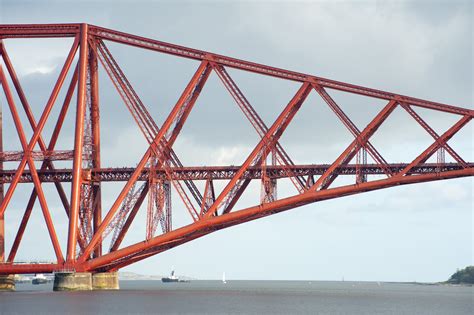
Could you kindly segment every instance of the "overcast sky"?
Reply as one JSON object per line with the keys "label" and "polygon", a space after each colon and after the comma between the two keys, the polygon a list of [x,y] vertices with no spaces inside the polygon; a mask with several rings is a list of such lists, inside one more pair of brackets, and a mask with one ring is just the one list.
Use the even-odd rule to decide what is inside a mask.
{"label": "overcast sky", "polygon": [[[205,1],[201,2],[61,1],[0,1],[0,23],[47,23],[84,22],[230,56],[444,103],[473,108],[473,4],[469,1],[337,1],[269,2]],[[473,263],[473,179],[457,179],[387,189],[313,204],[217,232],[131,266],[125,270],[149,274],[167,274],[173,265],[179,273],[202,279],[220,278],[224,270],[229,279],[285,279],[423,281],[443,281],[456,269]],[[216,75],[212,74],[174,147],[184,165],[240,165],[258,141],[258,137]],[[108,43],[110,49],[154,118],[161,124],[198,66],[197,62]],[[331,163],[352,140],[351,135],[313,91],[280,141],[296,163]],[[6,40],[5,44],[35,113],[39,117],[73,40],[67,39],[48,40]],[[145,142],[104,71],[100,69],[103,166],[134,166],[146,149]],[[432,143],[432,138],[403,110],[397,109],[373,138],[372,143],[389,162],[409,162]],[[229,69],[231,75],[266,123],[270,125],[298,89],[298,84]],[[40,208],[36,205],[17,259],[50,259],[54,257]],[[383,106],[384,102],[332,91],[333,97],[361,130]],[[19,185],[6,214],[7,248],[10,247],[32,185]],[[65,252],[67,221],[51,185],[44,184],[62,246]],[[464,159],[473,161],[473,129],[471,123],[449,142]],[[421,109],[418,112],[440,135],[460,117]],[[4,150],[20,149],[3,94],[0,101],[4,111]],[[130,244],[142,240],[145,234],[145,212],[143,208],[125,243]],[[57,149],[72,149],[74,116],[70,113]],[[254,182],[238,204],[237,208],[258,204],[260,195],[259,182]],[[122,184],[104,184],[104,209],[109,209]],[[175,227],[188,222],[184,208],[174,193],[173,201]],[[295,193],[288,180],[281,180],[278,193],[281,198]],[[48,139],[59,107],[58,103],[43,135]],[[69,163],[58,163],[59,167],[70,167]],[[7,163],[5,168],[13,168],[15,163]]]}

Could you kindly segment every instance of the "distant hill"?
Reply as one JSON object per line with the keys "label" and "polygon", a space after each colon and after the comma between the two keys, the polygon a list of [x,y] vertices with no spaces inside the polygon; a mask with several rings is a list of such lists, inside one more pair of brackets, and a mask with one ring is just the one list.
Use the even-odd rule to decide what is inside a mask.
{"label": "distant hill", "polygon": [[160,275],[145,275],[139,274],[132,272],[119,272],[119,280],[162,280],[160,279],[164,276]]}
{"label": "distant hill", "polygon": [[467,266],[467,267],[461,270],[456,271],[450,278],[447,282],[449,283],[458,284],[474,284],[474,266]]}
{"label": "distant hill", "polygon": [[[161,279],[166,276],[160,275],[145,275],[139,274],[132,272],[119,272],[119,280],[157,280],[161,281]],[[178,278],[184,280],[195,280],[197,279],[193,278],[187,276],[181,275],[177,275]]]}

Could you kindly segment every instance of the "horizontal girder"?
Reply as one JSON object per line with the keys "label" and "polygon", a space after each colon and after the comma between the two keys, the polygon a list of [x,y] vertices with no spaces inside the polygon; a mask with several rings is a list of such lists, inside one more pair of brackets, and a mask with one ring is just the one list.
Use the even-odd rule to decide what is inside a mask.
{"label": "horizontal girder", "polygon": [[[194,167],[187,167],[171,168],[172,180],[227,180],[233,178],[238,170],[239,166],[207,166],[201,167],[198,166]],[[299,176],[318,176],[324,174],[330,166],[329,164],[310,164],[312,165],[274,166],[266,166],[267,177],[276,179],[289,177],[286,169],[291,169],[293,174]],[[83,170],[83,181],[113,182],[128,181],[136,168],[125,168],[102,168],[99,170]],[[339,175],[356,175],[359,168],[363,174],[370,175],[384,175],[384,171],[378,164],[370,164],[362,165],[348,164],[338,168],[336,173]],[[413,168],[411,174],[420,174],[441,172],[464,169],[462,165],[458,163],[424,163]],[[55,169],[53,170],[40,170],[38,173],[41,182],[71,182],[72,178],[72,169]],[[263,170],[259,167],[252,167],[244,174],[243,178],[248,179],[261,179]],[[7,183],[11,182],[15,174],[15,170],[0,170],[0,183]],[[404,169],[408,164],[405,163],[387,164],[392,173],[396,173]],[[25,183],[32,182],[32,175],[27,169],[21,176],[20,182]],[[145,168],[137,180],[141,181],[149,180],[149,168]],[[162,170],[157,170],[156,174],[154,178],[163,180],[167,180],[167,174]],[[469,167],[474,167],[474,163],[469,163]]]}
{"label": "horizontal girder", "polygon": [[[36,161],[47,161],[72,160],[74,156],[73,150],[56,150],[52,151],[44,151],[46,152],[38,151],[33,151],[29,154],[32,159]],[[0,153],[0,162],[18,162],[22,160],[25,155],[23,151],[4,151]],[[84,158],[88,158],[85,155]]]}

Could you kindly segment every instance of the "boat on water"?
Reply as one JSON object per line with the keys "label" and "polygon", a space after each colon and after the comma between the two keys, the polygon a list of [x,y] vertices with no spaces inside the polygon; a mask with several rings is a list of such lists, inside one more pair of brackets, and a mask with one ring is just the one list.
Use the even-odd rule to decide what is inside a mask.
{"label": "boat on water", "polygon": [[48,283],[48,279],[42,274],[36,274],[34,278],[32,280],[32,284],[36,285]]}
{"label": "boat on water", "polygon": [[161,279],[163,283],[170,283],[174,282],[185,283],[190,282],[189,280],[179,279],[175,274],[175,272],[173,268],[169,277],[164,277]]}
{"label": "boat on water", "polygon": [[228,283],[226,281],[225,275],[225,272],[223,272],[222,279],[222,283],[224,284]]}

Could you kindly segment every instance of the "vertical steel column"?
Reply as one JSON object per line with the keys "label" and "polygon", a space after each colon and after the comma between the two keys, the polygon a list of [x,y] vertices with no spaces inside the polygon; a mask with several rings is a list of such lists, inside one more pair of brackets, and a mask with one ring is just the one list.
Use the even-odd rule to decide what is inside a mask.
{"label": "vertical steel column", "polygon": [[[4,218],[4,214],[0,214],[0,263],[5,261],[5,241]],[[0,103],[0,153],[3,153],[3,123],[2,110],[2,106]],[[0,205],[3,200],[4,192],[4,184],[0,182]],[[4,160],[0,161],[0,171],[3,171],[3,161]]]}
{"label": "vertical steel column", "polygon": [[[5,261],[5,240],[4,217],[4,213],[0,213],[0,263]],[[0,153],[3,153],[3,127],[2,106],[0,103]],[[0,204],[2,204],[4,195],[4,184],[0,182]],[[1,39],[0,40],[0,55],[2,54],[3,48],[3,43]],[[0,161],[0,171],[3,171],[3,161],[4,160]]]}
{"label": "vertical steel column", "polygon": [[[100,119],[99,102],[98,69],[97,48],[94,43],[90,46],[89,55],[90,87],[91,91],[91,117],[92,139],[93,150],[92,151],[92,161],[94,169],[100,169],[101,165],[100,156]],[[94,218],[93,228],[93,232],[96,233],[102,221],[101,192],[101,183],[93,178],[92,199],[94,202],[93,214]],[[93,253],[93,257],[99,257],[102,253],[102,244],[100,241]]]}
{"label": "vertical steel column", "polygon": [[77,104],[75,130],[74,155],[73,166],[73,177],[71,187],[71,204],[69,220],[69,227],[67,253],[67,262],[75,262],[77,238],[77,227],[80,202],[80,193],[82,178],[82,152],[83,142],[84,122],[86,99],[86,91],[88,42],[87,40],[88,24],[81,24],[80,43],[80,51],[78,67],[79,77],[77,95]]}

